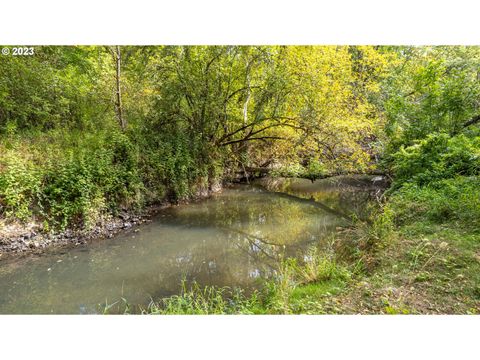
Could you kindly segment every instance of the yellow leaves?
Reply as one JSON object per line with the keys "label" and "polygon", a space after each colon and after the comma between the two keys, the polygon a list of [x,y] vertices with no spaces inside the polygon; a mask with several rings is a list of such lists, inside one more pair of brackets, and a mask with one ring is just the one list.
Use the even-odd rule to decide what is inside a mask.
{"label": "yellow leaves", "polygon": [[[281,63],[288,78],[290,93],[286,107],[292,115],[299,118],[303,127],[308,129],[309,137],[298,134],[299,144],[297,150],[303,154],[317,154],[320,158],[326,157],[334,163],[340,161],[345,167],[354,166],[365,167],[370,157],[361,146],[362,140],[372,134],[379,117],[375,106],[369,103],[366,94],[380,91],[379,79],[383,77],[389,66],[388,57],[371,46],[350,47],[346,46],[292,46],[286,48],[282,55]],[[290,147],[284,150],[292,152]]]}

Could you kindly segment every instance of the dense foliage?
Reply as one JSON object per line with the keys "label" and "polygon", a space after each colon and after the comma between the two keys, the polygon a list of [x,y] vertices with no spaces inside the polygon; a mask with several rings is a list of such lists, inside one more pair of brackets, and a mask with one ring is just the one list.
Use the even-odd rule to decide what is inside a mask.
{"label": "dense foliage", "polygon": [[401,149],[393,155],[394,160],[394,164],[392,168],[395,176],[395,184],[410,183],[415,183],[419,185],[424,185],[437,180],[452,178],[458,175],[465,176],[472,176],[480,174],[480,137],[460,135],[451,137],[444,133],[432,133],[414,145]]}

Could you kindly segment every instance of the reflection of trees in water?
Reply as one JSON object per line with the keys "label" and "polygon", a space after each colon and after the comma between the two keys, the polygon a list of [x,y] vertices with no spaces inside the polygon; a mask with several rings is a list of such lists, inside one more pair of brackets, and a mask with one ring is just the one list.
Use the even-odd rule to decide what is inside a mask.
{"label": "reflection of trees in water", "polygon": [[[156,275],[152,279],[152,274],[145,274],[149,281],[141,288],[150,289],[149,296],[156,298],[179,293],[182,278],[186,279],[188,284],[194,281],[202,285],[233,286],[239,286],[245,289],[255,286],[258,278],[268,278],[277,269],[278,261],[285,257],[294,256],[305,247],[305,243],[299,244],[293,243],[286,246],[280,245],[264,237],[251,234],[246,231],[233,228],[225,228],[210,237],[191,243],[180,251],[167,254],[163,253],[156,267]],[[142,273],[125,280],[126,289],[131,284],[139,285],[143,279]],[[151,249],[142,250],[148,253]]]}
{"label": "reflection of trees in water", "polygon": [[[189,283],[195,282],[201,285],[236,286],[248,289],[255,285],[257,278],[264,278],[268,277],[277,258],[276,253],[278,246],[274,245],[265,245],[261,243],[256,243],[249,237],[233,231],[223,236],[219,235],[213,240],[189,248],[185,251],[171,256],[162,265],[159,269],[158,290],[153,296],[155,298],[178,293],[180,280],[184,279]],[[224,241],[227,236],[229,241]]]}
{"label": "reflection of trees in water", "polygon": [[371,181],[367,178],[353,178],[343,177],[336,180],[320,180],[313,183],[310,180],[290,178],[283,178],[270,180],[266,179],[259,183],[271,191],[278,192],[295,196],[299,198],[312,200],[323,206],[326,211],[331,211],[339,216],[349,218],[354,215],[360,218],[366,218],[369,214],[376,204],[376,198],[381,191],[380,187],[372,185]]}
{"label": "reflection of trees in water", "polygon": [[[33,308],[40,312],[49,312],[51,308],[58,312],[88,312],[95,309],[95,304],[112,303],[124,297],[133,303],[148,303],[150,297],[155,299],[179,293],[181,281],[183,277],[189,282],[195,281],[202,285],[237,286],[247,289],[255,285],[259,278],[268,278],[275,268],[277,260],[295,246],[285,248],[261,237],[252,235],[242,230],[224,229],[208,236],[184,243],[181,249],[176,248],[171,251],[159,251],[155,243],[129,242],[133,239],[125,239],[125,243],[111,247],[93,247],[84,252],[76,252],[83,257],[80,263],[63,258],[62,263],[41,261],[37,269],[28,269],[15,275],[21,287],[15,290],[8,299],[3,296],[11,310],[20,308],[19,299],[24,305],[23,313]],[[52,271],[47,273],[47,266],[52,266]],[[117,266],[121,270],[117,274]]]}
{"label": "reflection of trees in water", "polygon": [[319,239],[325,234],[335,230],[336,226],[343,224],[343,220],[338,217],[338,213],[327,212],[315,203],[303,202],[298,199],[249,188],[245,186],[241,191],[228,191],[224,195],[203,203],[190,205],[184,208],[173,209],[166,221],[174,221],[188,227],[212,227],[241,229],[253,235],[270,239],[277,244],[287,244],[312,238]]}
{"label": "reflection of trees in water", "polygon": [[375,204],[375,191],[369,190],[359,190],[355,188],[348,188],[340,191],[323,193],[316,193],[312,194],[306,193],[294,194],[301,197],[307,197],[309,196],[316,201],[325,205],[338,212],[350,217],[354,215],[362,219],[366,218]]}

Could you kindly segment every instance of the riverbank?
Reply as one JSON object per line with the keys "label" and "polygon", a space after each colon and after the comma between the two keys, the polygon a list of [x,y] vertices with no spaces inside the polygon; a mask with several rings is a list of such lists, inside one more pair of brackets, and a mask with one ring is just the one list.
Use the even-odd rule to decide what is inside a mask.
{"label": "riverbank", "polygon": [[129,230],[142,224],[149,222],[151,218],[160,211],[174,205],[182,205],[203,200],[209,197],[213,194],[221,191],[223,187],[219,184],[208,189],[202,189],[197,191],[195,195],[188,199],[172,202],[165,199],[161,202],[150,205],[142,209],[136,210],[123,210],[117,216],[107,215],[103,216],[101,221],[90,228],[83,228],[77,229],[73,228],[69,228],[62,231],[45,231],[42,223],[33,221],[23,223],[19,221],[9,221],[0,218],[0,260],[17,255],[22,254],[41,253],[51,248],[60,247],[78,246],[79,245],[110,238],[123,231]]}
{"label": "riverbank", "polygon": [[109,217],[102,222],[89,229],[69,229],[62,231],[45,232],[41,223],[30,222],[25,224],[17,222],[0,223],[0,259],[14,254],[39,253],[53,247],[68,246],[74,246],[87,243],[95,239],[110,238],[120,231],[129,229],[140,224],[147,222],[150,217],[160,209],[170,206],[170,203],[158,206],[150,207],[140,212],[124,212],[117,217]]}

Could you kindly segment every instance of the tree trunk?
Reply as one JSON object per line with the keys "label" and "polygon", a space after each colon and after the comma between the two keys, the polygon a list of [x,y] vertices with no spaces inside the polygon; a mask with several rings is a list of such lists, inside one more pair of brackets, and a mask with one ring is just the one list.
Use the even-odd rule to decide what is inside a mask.
{"label": "tree trunk", "polygon": [[[248,123],[248,107],[251,96],[250,87],[250,78],[249,73],[250,67],[250,63],[248,63],[246,69],[246,98],[243,107],[243,122],[244,128]],[[244,174],[248,183],[248,175],[245,169],[245,165],[242,161],[247,160],[248,163],[248,153],[249,147],[248,142],[243,143],[239,141],[238,145],[242,155],[241,160],[241,165],[244,170]],[[245,128],[244,133],[244,136],[247,137],[248,135],[248,128]]]}
{"label": "tree trunk", "polygon": [[115,52],[116,68],[116,110],[118,119],[122,130],[125,130],[126,125],[125,121],[123,117],[122,105],[121,90],[121,57],[120,46],[117,45],[116,48]]}

